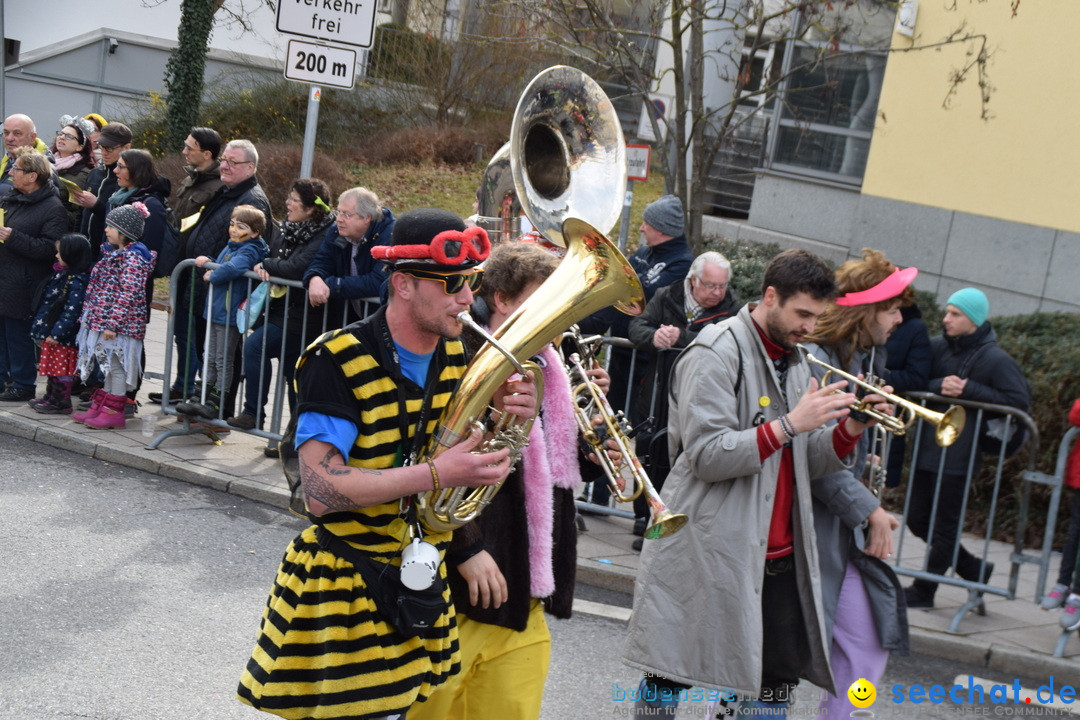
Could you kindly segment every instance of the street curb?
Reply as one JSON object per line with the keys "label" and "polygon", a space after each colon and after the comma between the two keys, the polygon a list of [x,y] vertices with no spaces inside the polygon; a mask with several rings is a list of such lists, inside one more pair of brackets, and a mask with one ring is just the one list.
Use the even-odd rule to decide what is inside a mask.
{"label": "street curb", "polygon": [[918,628],[910,628],[911,648],[913,652],[943,659],[971,665],[977,668],[986,668],[1017,677],[1075,677],[1080,668],[1080,664],[1068,658],[1058,658],[999,643],[978,642],[962,636]]}
{"label": "street curb", "polygon": [[[90,457],[198,486],[206,487],[285,510],[289,507],[289,494],[287,490],[258,481],[231,475],[182,461],[160,461],[153,457],[154,450],[122,448],[49,427],[0,410],[0,432]],[[911,627],[910,635],[912,652],[971,665],[975,668],[986,668],[1010,675],[1032,677],[1074,677],[1080,668],[1080,663],[1066,658],[1058,658],[1003,644],[975,641],[963,636]],[[625,568],[601,563],[589,558],[579,558],[577,562],[577,582],[630,595],[634,593],[635,573]]]}

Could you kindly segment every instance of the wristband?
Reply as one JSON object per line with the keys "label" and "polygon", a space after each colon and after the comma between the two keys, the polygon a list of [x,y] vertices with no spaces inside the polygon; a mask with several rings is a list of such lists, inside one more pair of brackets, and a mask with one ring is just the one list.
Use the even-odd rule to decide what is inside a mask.
{"label": "wristband", "polygon": [[437,493],[440,491],[440,485],[438,472],[435,466],[433,461],[429,460],[426,464],[428,465],[432,477],[433,487],[433,491]]}
{"label": "wristband", "polygon": [[786,414],[779,416],[780,427],[790,441],[798,434],[790,420]]}

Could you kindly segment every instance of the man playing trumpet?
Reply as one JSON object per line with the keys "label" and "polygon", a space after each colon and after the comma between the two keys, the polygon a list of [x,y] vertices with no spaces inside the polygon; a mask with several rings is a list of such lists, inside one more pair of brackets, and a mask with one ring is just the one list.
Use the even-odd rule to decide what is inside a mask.
{"label": "man playing trumpet", "polygon": [[[814,519],[821,576],[822,598],[831,642],[829,657],[836,690],[821,701],[823,716],[846,717],[856,708],[848,701],[847,688],[861,677],[877,683],[884,671],[890,651],[906,655],[908,648],[906,609],[899,580],[884,561],[892,555],[892,532],[900,523],[882,508],[875,494],[854,479],[861,477],[866,464],[878,464],[869,474],[880,473],[885,459],[871,455],[866,435],[856,445],[854,467],[817,479],[812,483]],[[879,377],[885,365],[884,344],[902,320],[900,306],[914,302],[912,283],[917,274],[917,268],[897,269],[880,251],[864,249],[861,259],[844,262],[835,273],[840,296],[828,307],[807,339],[807,348],[820,361],[854,376]],[[822,379],[827,368],[814,364],[815,378]],[[883,436],[880,426],[869,435]],[[885,455],[883,442],[875,455]]]}
{"label": "man playing trumpet", "polygon": [[819,257],[802,250],[788,250],[773,259],[765,271],[760,302],[748,304],[731,320],[706,327],[683,353],[673,370],[669,433],[673,464],[664,489],[664,500],[691,516],[687,526],[674,535],[646,543],[635,589],[634,611],[623,652],[624,662],[645,671],[637,716],[676,717],[679,691],[690,685],[728,691],[748,699],[744,713],[772,716],[786,713],[793,688],[801,677],[831,689],[810,488],[813,479],[851,467],[857,438],[873,423],[848,416],[856,396],[840,391],[843,381],[819,388],[797,347],[811,332],[837,291],[833,272]]}

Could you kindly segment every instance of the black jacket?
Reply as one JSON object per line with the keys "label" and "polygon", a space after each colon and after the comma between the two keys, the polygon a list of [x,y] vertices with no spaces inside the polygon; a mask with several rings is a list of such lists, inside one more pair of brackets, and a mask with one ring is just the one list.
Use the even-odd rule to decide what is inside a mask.
{"label": "black jacket", "polygon": [[[238,205],[251,204],[264,212],[267,230],[261,236],[268,241],[272,238],[273,221],[269,203],[256,175],[232,187],[221,186],[205,206],[198,222],[182,240],[178,260],[204,256],[216,259],[229,240],[228,230],[233,209]],[[189,294],[194,291],[194,309],[197,315],[204,306],[207,284],[200,280],[192,286],[191,281],[192,275],[190,271],[181,274],[178,298],[185,312],[189,302]]]}
{"label": "black jacket", "polygon": [[929,335],[918,305],[913,304],[902,309],[903,321],[889,338],[886,344],[887,357],[884,378],[894,389],[895,393],[926,390],[930,377],[932,359]]}
{"label": "black jacket", "polygon": [[[312,260],[332,230],[334,218],[327,216],[324,220],[324,224],[305,238],[294,236],[291,223],[283,223],[280,231],[270,245],[270,255],[262,261],[262,268],[274,277],[298,281],[302,280]],[[287,302],[288,325],[287,329],[288,335],[297,336],[303,331],[304,311],[308,307],[308,324],[306,341],[314,340],[321,331],[322,311],[309,307],[304,290],[291,287],[287,296],[269,299],[268,319],[271,324],[284,328]]]}
{"label": "black jacket", "polygon": [[[997,344],[995,335],[988,320],[972,333],[954,338],[943,335],[931,339],[932,365],[928,391],[940,394],[944,377],[954,375],[967,379],[961,399],[1004,405],[1027,411],[1030,405],[1030,389],[1023,373],[1015,361]],[[975,439],[974,415],[970,414],[961,436],[947,449],[944,472],[949,475],[966,475],[969,455]],[[941,449],[925,432],[920,443],[917,465],[919,470],[937,473]],[[933,410],[942,411],[946,406],[932,405]],[[977,454],[974,470],[978,470],[979,458]]]}
{"label": "black jacket", "polygon": [[84,208],[79,231],[89,239],[95,261],[100,258],[100,245],[105,242],[104,232],[105,226],[105,218],[109,209],[108,201],[118,188],[118,182],[114,172],[115,164],[106,166],[100,166],[91,171],[87,184],[88,190],[96,195],[98,201],[92,208]]}
{"label": "black jacket", "polygon": [[8,239],[0,245],[0,316],[23,320],[30,319],[36,308],[32,305],[51,273],[56,252],[55,241],[68,231],[69,218],[62,202],[57,196],[55,187],[50,180],[32,193],[22,194],[14,189],[0,200],[0,205],[5,211],[4,225],[12,229]]}
{"label": "black jacket", "polygon": [[[642,245],[628,259],[642,284],[646,303],[650,301],[660,288],[679,283],[686,277],[693,261],[693,256],[689,248],[686,237],[682,235],[655,246]],[[594,314],[579,324],[584,333],[602,334],[610,329],[611,335],[619,337],[628,337],[629,316],[613,308],[607,308]]]}
{"label": "black jacket", "polygon": [[[679,281],[673,284],[660,288],[648,303],[642,315],[629,319],[628,338],[648,358],[641,391],[637,393],[634,422],[640,422],[652,415],[655,421],[653,427],[658,429],[667,426],[667,381],[671,366],[681,349],[686,347],[705,326],[720,321],[737,313],[740,305],[733,290],[729,288],[721,302],[715,306],[705,309],[692,321],[688,320],[685,311],[685,282]],[[680,328],[680,335],[672,350],[658,352],[652,343],[653,334],[662,325],[670,325]],[[656,407],[650,407],[653,395],[657,398]]]}

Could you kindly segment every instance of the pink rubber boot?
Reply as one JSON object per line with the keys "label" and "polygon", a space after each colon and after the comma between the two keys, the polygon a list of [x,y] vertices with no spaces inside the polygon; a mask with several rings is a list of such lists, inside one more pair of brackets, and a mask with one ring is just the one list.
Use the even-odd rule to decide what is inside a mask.
{"label": "pink rubber boot", "polygon": [[98,415],[85,419],[84,424],[90,427],[102,429],[110,428],[115,429],[125,429],[126,423],[124,408],[127,403],[127,398],[122,395],[105,394],[104,400]]}
{"label": "pink rubber boot", "polygon": [[100,413],[106,394],[104,390],[99,388],[92,393],[91,400],[91,405],[86,411],[73,413],[71,417],[75,422],[84,423],[88,420],[94,418]]}

